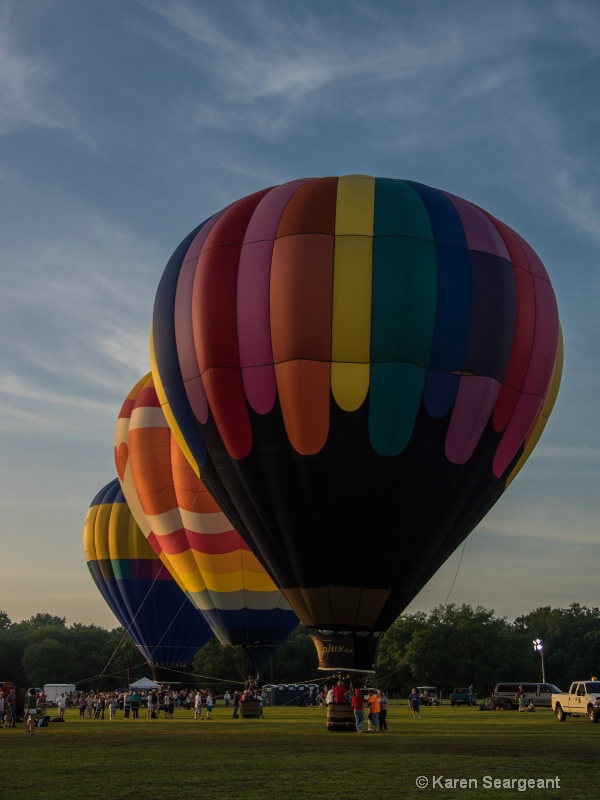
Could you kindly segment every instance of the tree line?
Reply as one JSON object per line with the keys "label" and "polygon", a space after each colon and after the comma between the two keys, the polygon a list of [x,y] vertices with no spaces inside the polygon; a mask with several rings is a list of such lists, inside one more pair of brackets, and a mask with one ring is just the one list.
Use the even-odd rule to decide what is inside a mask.
{"label": "tree line", "polygon": [[[498,681],[542,681],[541,655],[533,649],[533,639],[543,640],[546,681],[565,689],[575,680],[600,675],[600,610],[573,603],[567,608],[541,607],[511,622],[480,606],[448,604],[438,606],[428,613],[420,612],[401,616],[381,638],[377,672],[368,679],[375,686],[383,688],[392,696],[404,697],[414,685],[436,685],[445,697],[456,686],[473,684],[480,697],[488,695]],[[125,686],[127,681],[149,675],[149,668],[121,627],[107,630],[98,626],[77,623],[67,626],[66,619],[41,612],[22,622],[12,622],[5,612],[0,612],[0,681],[12,680],[21,687],[42,686],[46,683],[77,683],[78,688],[106,690]],[[199,651],[187,669],[172,676],[172,681],[219,691],[234,688],[254,672],[251,659],[242,647],[226,647],[212,640]],[[262,683],[282,684],[315,682],[327,676],[319,671],[315,649],[306,631],[300,624],[280,648],[260,679]]]}

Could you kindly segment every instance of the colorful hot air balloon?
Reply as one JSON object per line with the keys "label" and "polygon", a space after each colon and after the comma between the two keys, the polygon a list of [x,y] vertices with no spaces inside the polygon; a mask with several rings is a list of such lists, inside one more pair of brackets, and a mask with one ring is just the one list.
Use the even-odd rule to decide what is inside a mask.
{"label": "colorful hot air balloon", "polygon": [[261,558],[317,644],[321,668],[373,670],[378,639],[498,499],[537,441],[555,400],[561,375],[562,353],[556,301],[546,270],[532,248],[514,231],[478,207],[454,195],[413,182],[357,175],[293,181],[243,198],[204,222],[181,243],[167,265],[155,301],[152,340],[153,375],[164,413],[187,456],[235,526]]}
{"label": "colorful hot air balloon", "polygon": [[148,375],[136,385],[125,401],[118,420],[115,437],[115,459],[124,493],[149,542],[163,562],[183,587],[188,597],[202,612],[216,636],[224,644],[243,645],[252,657],[256,673],[260,673],[273,656],[277,648],[298,624],[298,619],[255,555],[251,552],[190,466],[169,429],[155,391],[152,376]]}
{"label": "colorful hot air balloon", "polygon": [[202,615],[188,599],[149,545],[132,516],[117,478],[103,488],[92,501],[84,524],[83,537],[85,555],[89,570],[104,599],[157,677],[163,668],[174,669],[184,667],[213,635]]}

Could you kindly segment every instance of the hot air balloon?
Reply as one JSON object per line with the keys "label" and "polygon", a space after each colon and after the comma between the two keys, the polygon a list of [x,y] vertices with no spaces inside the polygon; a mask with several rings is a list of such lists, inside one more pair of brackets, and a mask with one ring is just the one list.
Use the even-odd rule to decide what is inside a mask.
{"label": "hot air balloon", "polygon": [[184,588],[187,596],[202,612],[210,627],[222,644],[243,646],[251,658],[255,674],[260,674],[279,646],[299,623],[288,603],[258,560],[238,534],[184,457],[167,424],[155,391],[152,376],[148,375],[137,384],[127,397],[120,414],[115,433],[115,459],[124,493],[149,542],[162,561]]}
{"label": "hot air balloon", "polygon": [[200,649],[213,635],[203,616],[188,599],[148,543],[132,516],[117,478],[103,488],[92,501],[84,524],[83,539],[86,560],[94,582],[118,620],[151,668],[156,680],[186,666]]}
{"label": "hot air balloon", "polygon": [[259,556],[316,642],[321,669],[374,670],[378,639],[496,502],[532,450],[555,402],[563,364],[557,304],[546,270],[536,253],[516,232],[484,210],[455,195],[410,181],[352,175],[301,180],[266,189],[241,199],[202,223],[179,245],[167,265],[155,298],[151,351],[153,375],[166,418],[191,463],[243,537]]}

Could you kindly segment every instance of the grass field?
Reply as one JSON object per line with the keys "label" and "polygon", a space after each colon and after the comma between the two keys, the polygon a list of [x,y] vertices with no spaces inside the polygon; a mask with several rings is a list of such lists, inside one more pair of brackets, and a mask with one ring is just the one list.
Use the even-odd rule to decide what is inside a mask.
{"label": "grass field", "polygon": [[[78,711],[67,711],[65,724],[55,723],[24,736],[24,726],[0,731],[1,774],[0,795],[3,799],[42,798],[46,800],[141,798],[236,800],[284,800],[296,798],[358,800],[381,800],[401,798],[503,798],[523,796],[596,800],[600,794],[593,768],[600,748],[600,727],[578,718],[558,723],[548,709],[532,713],[480,712],[474,708],[442,706],[423,710],[421,720],[414,720],[405,704],[392,700],[388,712],[389,732],[380,734],[333,733],[326,729],[325,712],[315,708],[266,708],[264,719],[232,719],[231,710],[217,704],[212,720],[193,721],[193,713],[176,709],[174,719],[138,720],[124,720],[121,712],[117,720],[79,720]],[[546,788],[529,788],[517,779],[554,779]],[[448,781],[471,780],[470,786],[450,788]],[[428,779],[427,788],[416,787],[420,775]],[[493,788],[493,780],[514,782]]]}

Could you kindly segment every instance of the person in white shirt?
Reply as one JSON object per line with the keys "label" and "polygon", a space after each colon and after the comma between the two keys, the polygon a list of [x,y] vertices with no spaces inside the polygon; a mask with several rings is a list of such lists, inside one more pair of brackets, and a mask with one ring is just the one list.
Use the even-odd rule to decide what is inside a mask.
{"label": "person in white shirt", "polygon": [[200,691],[198,690],[195,696],[194,701],[194,719],[202,719],[202,696]]}
{"label": "person in white shirt", "polygon": [[59,718],[63,718],[66,706],[66,698],[63,692],[57,699],[57,703],[58,713]]}

